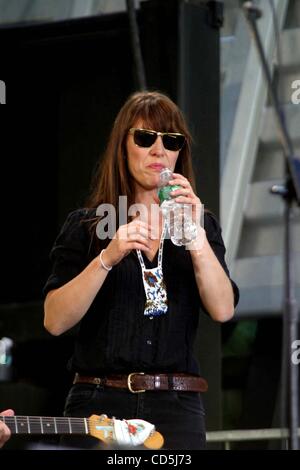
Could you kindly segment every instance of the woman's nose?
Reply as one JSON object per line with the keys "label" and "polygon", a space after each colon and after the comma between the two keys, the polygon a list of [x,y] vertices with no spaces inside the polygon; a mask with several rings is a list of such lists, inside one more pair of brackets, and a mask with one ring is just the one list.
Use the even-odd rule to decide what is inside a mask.
{"label": "woman's nose", "polygon": [[154,143],[151,147],[151,154],[161,155],[165,155],[165,148],[163,144],[162,137],[159,135]]}

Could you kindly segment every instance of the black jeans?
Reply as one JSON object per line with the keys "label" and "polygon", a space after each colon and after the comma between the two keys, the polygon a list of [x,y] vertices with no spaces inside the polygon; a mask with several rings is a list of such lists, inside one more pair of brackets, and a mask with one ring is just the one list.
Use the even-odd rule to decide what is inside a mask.
{"label": "black jeans", "polygon": [[[111,388],[103,388],[99,385],[85,384],[75,384],[70,390],[66,402],[64,415],[71,417],[88,417],[94,414],[98,415],[105,414],[110,418],[114,417],[118,419],[130,419],[137,418],[146,420],[155,425],[156,429],[165,437],[164,449],[193,450],[205,449],[205,415],[201,395],[195,392],[151,391],[134,394],[127,390]],[[81,437],[69,436],[62,439],[62,444],[82,448],[93,448],[100,445],[98,440],[85,436]]]}

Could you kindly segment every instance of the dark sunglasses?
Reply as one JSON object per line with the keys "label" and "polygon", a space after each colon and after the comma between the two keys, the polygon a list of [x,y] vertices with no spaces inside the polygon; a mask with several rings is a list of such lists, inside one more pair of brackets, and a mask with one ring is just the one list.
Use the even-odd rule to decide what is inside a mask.
{"label": "dark sunglasses", "polygon": [[158,136],[161,136],[165,149],[172,151],[179,151],[183,146],[185,142],[185,136],[179,133],[165,132],[157,132],[153,130],[134,128],[129,128],[129,134],[132,134],[134,142],[137,146],[147,148],[152,146],[155,142]]}

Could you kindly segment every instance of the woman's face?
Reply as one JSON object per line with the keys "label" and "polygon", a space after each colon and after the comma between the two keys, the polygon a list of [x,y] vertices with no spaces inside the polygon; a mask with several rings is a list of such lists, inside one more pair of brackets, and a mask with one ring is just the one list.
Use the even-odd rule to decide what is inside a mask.
{"label": "woman's face", "polygon": [[[133,134],[128,134],[126,143],[127,153],[127,159],[129,171],[137,186],[147,190],[150,190],[158,187],[160,171],[164,168],[167,167],[174,171],[179,152],[180,151],[172,151],[165,149],[161,136],[158,136],[153,144],[149,147],[142,147],[135,145]],[[144,128],[149,129],[149,126],[143,125],[143,121],[139,120],[131,127],[138,128]],[[157,131],[162,131],[159,129],[151,129]]]}

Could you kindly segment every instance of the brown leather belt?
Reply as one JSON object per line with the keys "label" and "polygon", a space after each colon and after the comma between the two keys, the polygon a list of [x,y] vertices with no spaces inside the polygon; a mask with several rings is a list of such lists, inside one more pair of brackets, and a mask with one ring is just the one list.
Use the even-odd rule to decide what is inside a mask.
{"label": "brown leather belt", "polygon": [[156,391],[178,391],[201,392],[206,392],[208,388],[207,381],[201,377],[183,373],[169,374],[145,374],[142,372],[134,372],[127,375],[114,375],[102,377],[84,376],[76,373],[74,379],[73,384],[82,383],[87,383],[109,387],[127,389],[133,393],[141,393],[149,390]]}

